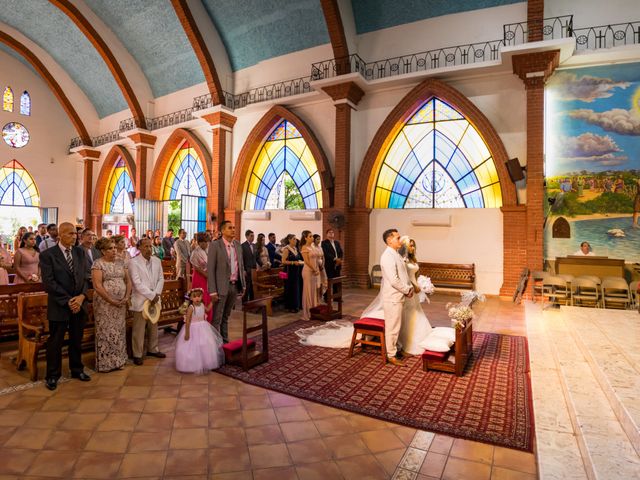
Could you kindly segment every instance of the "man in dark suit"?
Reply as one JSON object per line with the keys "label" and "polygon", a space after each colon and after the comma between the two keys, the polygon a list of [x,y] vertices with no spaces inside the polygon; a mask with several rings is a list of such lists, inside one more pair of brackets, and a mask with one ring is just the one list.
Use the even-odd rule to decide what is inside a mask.
{"label": "man in dark suit", "polygon": [[84,381],[89,381],[90,377],[85,374],[81,356],[81,345],[86,317],[86,293],[88,288],[89,270],[85,251],[82,247],[76,246],[77,233],[73,224],[66,222],[59,225],[59,243],[40,254],[40,266],[44,289],[49,294],[47,311],[50,334],[47,343],[46,357],[47,361],[46,385],[49,390],[55,390],[62,373],[62,348],[66,331],[69,330],[69,365],[72,377]]}
{"label": "man in dark suit", "polygon": [[87,228],[82,231],[80,242],[80,244],[85,250],[85,252],[89,266],[90,267],[92,266],[93,262],[102,256],[100,251],[95,248],[96,235],[91,229]]}
{"label": "man in dark suit", "polygon": [[228,335],[228,319],[235,304],[237,295],[244,293],[245,286],[242,247],[235,239],[235,226],[228,221],[223,221],[220,226],[221,238],[210,243],[208,251],[207,277],[208,289],[215,306],[213,320],[213,325],[220,333],[225,343],[229,342]]}
{"label": "man in dark suit", "polygon": [[[162,246],[164,250],[164,259],[169,260],[173,260],[173,255],[172,251],[175,240],[173,236],[173,229],[169,229],[166,234],[162,241]],[[151,238],[153,244],[153,237],[152,239]]]}
{"label": "man in dark suit", "polygon": [[268,250],[270,262],[272,267],[277,267],[281,266],[282,256],[277,252],[276,237],[275,233],[269,233],[268,238],[269,241],[266,246],[267,250]]}
{"label": "man in dark suit", "polygon": [[335,233],[333,229],[328,229],[326,232],[326,237],[321,244],[325,259],[325,269],[328,279],[339,277],[341,272],[341,268],[343,261],[343,251],[339,242],[334,239]]}
{"label": "man in dark suit", "polygon": [[242,251],[244,268],[246,273],[245,280],[246,278],[246,291],[243,300],[248,301],[253,300],[252,275],[253,271],[257,269],[256,254],[254,240],[255,236],[253,230],[246,230],[245,235],[246,241],[242,243]]}

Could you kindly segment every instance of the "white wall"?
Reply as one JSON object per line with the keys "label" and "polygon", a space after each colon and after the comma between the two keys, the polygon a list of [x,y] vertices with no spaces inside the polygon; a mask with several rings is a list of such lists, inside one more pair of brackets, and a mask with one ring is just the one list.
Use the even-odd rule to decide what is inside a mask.
{"label": "white wall", "polygon": [[276,241],[278,242],[288,234],[295,234],[299,240],[302,230],[309,230],[314,234],[319,234],[324,237],[322,230],[321,212],[320,215],[320,220],[310,221],[301,221],[289,219],[292,211],[271,211],[271,216],[270,220],[251,220],[245,218],[245,213],[243,213],[241,231],[236,232],[236,236],[241,242],[245,241],[244,232],[248,229],[253,230],[256,236],[260,233],[267,235],[272,232],[276,234]]}
{"label": "white wall", "polygon": [[[82,203],[77,194],[82,188],[82,176],[78,177],[78,168],[81,173],[83,168],[76,159],[67,155],[68,141],[77,135],[74,126],[47,85],[35,72],[4,52],[0,52],[0,81],[1,91],[9,84],[14,92],[14,111],[10,113],[0,110],[0,128],[10,122],[15,121],[24,124],[30,135],[30,141],[25,147],[18,149],[11,148],[4,141],[0,141],[0,164],[4,165],[12,159],[19,161],[32,175],[39,190],[42,207],[59,207],[59,220],[69,220],[74,222],[77,216],[82,217]],[[19,113],[20,96],[25,89],[31,95],[32,109],[32,116],[24,116]]]}
{"label": "white wall", "polygon": [[545,18],[569,15],[574,14],[573,23],[574,28],[583,28],[587,27],[620,23],[632,22],[640,20],[640,6],[637,0],[610,0],[606,1],[596,0],[581,0],[579,3],[574,0],[552,0],[545,2],[545,9],[544,14]]}
{"label": "white wall", "polygon": [[[425,209],[405,210],[400,213],[396,210],[382,210],[376,209],[371,212],[369,243],[370,247],[369,260],[369,272],[372,265],[379,264],[379,260],[385,246],[382,240],[382,233],[389,228],[396,228],[401,235],[409,235],[416,241],[418,261],[441,263],[474,263],[476,272],[476,289],[482,293],[498,295],[502,282],[503,260],[503,229],[502,212],[498,209]],[[444,215],[451,215],[451,226],[414,226],[410,223],[414,220],[427,221],[435,216],[440,217]]]}

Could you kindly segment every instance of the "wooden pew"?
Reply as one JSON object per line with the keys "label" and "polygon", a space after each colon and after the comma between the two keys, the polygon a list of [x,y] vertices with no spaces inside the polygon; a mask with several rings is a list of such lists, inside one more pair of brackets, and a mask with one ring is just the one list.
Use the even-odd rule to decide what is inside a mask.
{"label": "wooden pew", "polygon": [[18,335],[18,295],[22,293],[29,294],[42,293],[44,289],[41,283],[30,283],[28,284],[12,284],[0,286],[0,340],[9,339],[15,339]]}
{"label": "wooden pew", "polygon": [[475,264],[460,264],[438,263],[419,262],[419,270],[418,275],[424,275],[429,277],[435,287],[453,288],[475,290]]}
{"label": "wooden pew", "polygon": [[[16,366],[20,370],[26,366],[29,371],[31,380],[36,381],[38,377],[38,361],[45,349],[49,331],[49,326],[46,313],[48,295],[43,292],[32,294],[21,292],[18,296],[17,301],[19,336]],[[184,301],[185,293],[185,283],[183,279],[177,280],[166,280],[161,297],[162,308],[160,318],[157,325],[158,328],[177,323],[183,320],[183,316],[178,310]],[[95,329],[92,300],[94,293],[91,289],[87,295],[88,301],[88,312],[83,339],[83,349],[90,350],[94,348],[95,342]],[[132,318],[132,313],[127,311],[127,343],[130,345]]]}

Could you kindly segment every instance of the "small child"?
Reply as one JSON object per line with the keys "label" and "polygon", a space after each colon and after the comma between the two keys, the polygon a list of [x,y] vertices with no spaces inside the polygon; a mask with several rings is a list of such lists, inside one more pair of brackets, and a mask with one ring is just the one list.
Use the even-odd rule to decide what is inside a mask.
{"label": "small child", "polygon": [[204,373],[218,368],[223,364],[224,356],[222,349],[223,339],[211,324],[206,321],[206,315],[212,308],[211,302],[206,306],[202,303],[203,297],[203,288],[193,288],[188,295],[191,303],[187,308],[184,327],[180,331],[176,340],[175,354],[176,358],[176,369],[181,372],[190,373]]}

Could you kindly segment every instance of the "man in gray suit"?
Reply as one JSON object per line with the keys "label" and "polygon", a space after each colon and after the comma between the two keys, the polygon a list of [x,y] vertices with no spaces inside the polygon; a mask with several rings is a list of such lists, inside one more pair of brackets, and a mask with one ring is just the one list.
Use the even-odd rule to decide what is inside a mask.
{"label": "man in gray suit", "polygon": [[186,266],[188,259],[189,261],[191,251],[190,244],[186,239],[187,232],[181,228],[178,233],[178,238],[175,242],[173,247],[176,255],[176,274],[177,278],[186,278]]}
{"label": "man in gray suit", "polygon": [[228,343],[228,319],[235,304],[237,296],[244,294],[245,287],[244,268],[242,254],[242,248],[239,242],[234,239],[235,233],[235,226],[228,221],[224,221],[219,227],[223,237],[210,243],[208,251],[208,289],[212,300],[215,304],[213,324],[219,331],[225,343]]}

